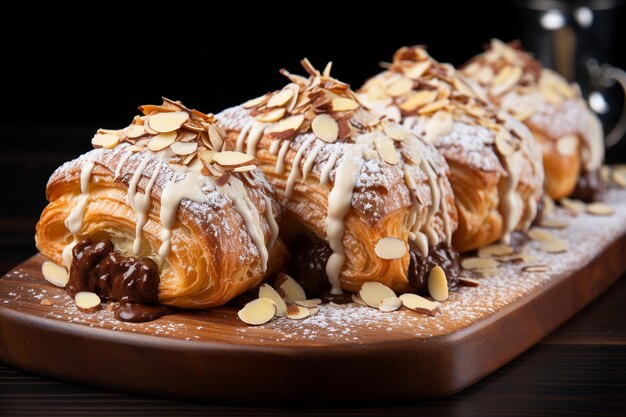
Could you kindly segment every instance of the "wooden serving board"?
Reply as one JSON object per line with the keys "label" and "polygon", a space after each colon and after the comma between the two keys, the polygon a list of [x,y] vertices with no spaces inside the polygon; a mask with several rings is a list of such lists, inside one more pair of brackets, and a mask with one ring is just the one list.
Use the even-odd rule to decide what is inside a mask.
{"label": "wooden serving board", "polygon": [[[197,312],[181,312],[149,323],[135,324],[116,321],[108,308],[89,315],[78,311],[64,290],[49,285],[43,278],[40,270],[44,257],[37,254],[0,279],[0,361],[37,374],[114,390],[178,398],[261,404],[292,405],[385,402],[439,397],[452,394],[472,384],[510,361],[556,328],[612,284],[626,269],[626,191],[612,190],[606,199],[617,211],[611,216],[574,215],[560,209],[556,215],[570,223],[566,229],[549,231],[569,243],[569,251],[553,255],[539,250],[540,242],[531,241],[522,248],[532,259],[519,263],[502,263],[495,275],[481,278],[479,287],[465,287],[451,294],[436,316],[432,317],[405,310],[387,313],[354,304],[324,305],[316,315],[300,321],[281,318],[259,327],[247,326],[237,319],[237,307],[229,306]],[[523,272],[527,265],[549,265],[551,271],[538,273]]]}

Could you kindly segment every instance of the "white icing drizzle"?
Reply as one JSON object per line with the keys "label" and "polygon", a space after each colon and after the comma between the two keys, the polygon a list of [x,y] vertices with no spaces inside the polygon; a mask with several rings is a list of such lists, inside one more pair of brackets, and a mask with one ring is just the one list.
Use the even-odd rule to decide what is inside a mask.
{"label": "white icing drizzle", "polygon": [[276,164],[275,167],[274,172],[278,174],[282,174],[284,171],[284,162],[287,151],[288,151],[290,142],[288,141],[284,141],[281,145],[277,158]]}
{"label": "white icing drizzle", "polygon": [[323,148],[324,144],[319,142],[316,146],[307,157],[303,166],[302,173],[302,182],[304,182],[311,171],[316,158],[320,150]]}
{"label": "white icing drizzle", "polygon": [[269,154],[272,155],[276,155],[278,152],[281,142],[280,140],[274,140],[271,144],[269,148]]}
{"label": "white icing drizzle", "polygon": [[73,256],[73,255],[72,251],[74,247],[78,242],[78,241],[74,239],[71,243],[65,246],[62,252],[62,259],[65,266],[68,270],[69,271],[71,267]]}
{"label": "white icing drizzle", "polygon": [[287,179],[285,190],[285,196],[288,200],[291,197],[295,183],[300,172],[300,162],[304,153],[306,149],[315,139],[315,137],[310,137],[302,144],[300,146],[292,162],[291,170],[289,175]]}
{"label": "white icing drizzle", "polygon": [[502,199],[502,203],[503,229],[504,233],[502,238],[503,242],[508,244],[510,241],[510,233],[516,228],[522,217],[523,213],[524,203],[517,191],[518,184],[520,179],[522,163],[520,160],[523,156],[518,152],[515,153],[509,157],[503,158],[503,162],[508,173],[506,188]]}
{"label": "white icing drizzle", "polygon": [[259,251],[261,264],[264,272],[267,268],[268,252],[268,248],[265,244],[264,235],[261,224],[261,216],[256,207],[250,200],[247,195],[246,190],[241,181],[233,176],[231,176],[226,184],[218,188],[233,201],[233,205],[243,218],[249,235]]}
{"label": "white icing drizzle", "polygon": [[255,157],[258,145],[258,144],[263,135],[266,126],[265,124],[254,121],[250,130],[248,134],[247,142],[246,153]]}
{"label": "white icing drizzle", "polygon": [[355,178],[361,167],[361,158],[348,154],[343,158],[336,171],[335,179],[333,187],[328,196],[328,212],[325,222],[327,238],[329,245],[333,252],[329,258],[326,267],[326,272],[329,280],[332,287],[331,294],[341,294],[340,273],[345,261],[345,253],[342,241],[345,230],[344,218],[351,208],[352,196],[355,183]]}
{"label": "white icing drizzle", "polygon": [[321,171],[320,180],[320,184],[326,185],[329,181],[330,173],[333,168],[334,167],[339,156],[339,149],[336,149],[331,155],[328,160],[323,167]]}
{"label": "white icing drizzle", "polygon": [[241,152],[243,152],[244,148],[245,140],[252,126],[252,123],[247,123],[241,130],[238,136],[236,143],[236,151]]}
{"label": "white icing drizzle", "polygon": [[129,151],[121,157],[116,167],[114,174],[114,180],[118,178],[119,178],[123,165],[125,164],[128,159],[133,153],[132,151]]}
{"label": "white icing drizzle", "polygon": [[129,204],[135,212],[136,216],[136,226],[135,237],[133,245],[133,251],[134,255],[139,255],[142,250],[142,231],[147,221],[150,204],[150,193],[153,185],[161,168],[161,162],[155,166],[152,176],[145,189],[144,193],[138,193],[137,188],[138,184],[150,156],[146,155],[137,168],[132,178],[128,188],[128,196]]}
{"label": "white icing drizzle", "polygon": [[265,214],[266,220],[270,228],[271,234],[270,240],[267,246],[268,250],[272,249],[278,237],[279,233],[279,227],[275,219],[273,211],[272,202],[268,196],[264,196],[265,203],[266,205],[266,209]]}

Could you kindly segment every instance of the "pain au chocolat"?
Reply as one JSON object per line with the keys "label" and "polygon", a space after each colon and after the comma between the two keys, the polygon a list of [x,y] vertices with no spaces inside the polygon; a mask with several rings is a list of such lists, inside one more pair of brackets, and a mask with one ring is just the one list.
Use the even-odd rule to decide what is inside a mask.
{"label": "pain au chocolat", "polygon": [[358,292],[364,282],[377,281],[399,292],[427,292],[425,281],[430,270],[438,264],[447,269],[448,280],[454,281],[457,272],[456,253],[450,248],[451,236],[457,225],[457,214],[449,181],[447,164],[434,147],[416,137],[408,130],[364,108],[348,85],[330,76],[330,65],[321,73],[303,59],[303,66],[310,76],[304,77],[281,71],[292,81],[283,88],[221,112],[216,116],[235,149],[255,157],[260,161],[260,167],[275,187],[286,210],[285,220],[281,225],[281,235],[287,240],[297,271],[292,274],[311,295],[326,284],[335,295],[344,290]]}
{"label": "pain au chocolat", "polygon": [[542,191],[544,177],[540,150],[528,129],[508,114],[483,100],[463,80],[451,65],[439,63],[430,56],[423,47],[404,47],[397,51],[389,68],[368,80],[358,92],[360,100],[368,107],[392,120],[400,122],[423,140],[435,146],[446,159],[450,167],[450,180],[454,193],[459,216],[459,225],[453,237],[453,247],[461,252],[476,249],[501,239],[506,241],[515,229],[526,230],[535,218]]}
{"label": "pain au chocolat", "polygon": [[483,53],[473,58],[461,69],[462,73],[476,82],[480,87],[486,97],[526,124],[542,147],[544,168],[546,173],[546,191],[554,199],[571,196],[587,201],[597,200],[603,189],[603,183],[599,175],[604,155],[603,130],[600,121],[593,113],[582,98],[577,85],[569,83],[560,75],[544,67],[529,54],[520,49],[517,43],[506,44],[498,40],[492,40],[489,48]]}
{"label": "pain au chocolat", "polygon": [[220,305],[258,284],[285,259],[285,248],[278,236],[277,222],[282,214],[272,186],[248,155],[222,149],[224,140],[214,117],[187,108],[180,103],[165,99],[164,104],[141,106],[143,115],[135,117],[131,125],[121,130],[99,130],[91,142],[95,149],[63,165],[52,174],[45,191],[49,202],[37,224],[36,241],[38,249],[52,261],[70,270],[66,288],[71,295],[85,291],[95,293],[104,299],[143,304],[159,304],[188,308],[202,308]]}

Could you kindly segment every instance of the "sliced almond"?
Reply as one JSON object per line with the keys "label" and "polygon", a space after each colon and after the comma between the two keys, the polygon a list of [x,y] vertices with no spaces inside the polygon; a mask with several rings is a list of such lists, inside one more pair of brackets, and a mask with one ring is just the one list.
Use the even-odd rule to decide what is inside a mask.
{"label": "sliced almond", "polygon": [[184,111],[176,111],[174,112],[170,112],[158,113],[150,116],[148,120],[148,124],[150,128],[157,132],[164,133],[171,132],[176,130],[180,128],[189,118],[189,113]]}
{"label": "sliced almond", "polygon": [[314,299],[302,300],[299,300],[294,303],[300,306],[310,308],[314,308],[321,304],[322,300],[318,298]]}
{"label": "sliced almond", "polygon": [[247,101],[242,105],[244,109],[249,109],[260,106],[261,105],[265,103],[269,99],[270,95],[271,94],[266,94]]}
{"label": "sliced almond", "polygon": [[92,292],[82,291],[75,294],[75,303],[78,308],[82,311],[87,313],[91,313],[96,311],[100,308],[101,300],[99,296]]}
{"label": "sliced almond", "polygon": [[494,276],[498,274],[499,272],[500,271],[496,268],[487,268],[483,269],[475,269],[471,271],[482,276],[483,277]]}
{"label": "sliced almond", "polygon": [[562,96],[552,88],[549,84],[545,83],[540,83],[539,88],[540,92],[543,96],[549,103],[556,104],[562,104],[563,100]]}
{"label": "sliced almond", "polygon": [[428,280],[428,286],[429,292],[432,298],[439,302],[447,300],[448,296],[448,285],[445,272],[440,266],[435,266],[430,272]]}
{"label": "sliced almond", "polygon": [[466,258],[461,261],[462,268],[467,270],[486,269],[497,268],[499,264],[499,261],[490,258],[486,258],[470,257],[471,258]]}
{"label": "sliced almond", "polygon": [[549,83],[550,87],[566,99],[572,99],[575,95],[574,89],[571,88],[571,86],[558,76],[551,77],[551,78]]}
{"label": "sliced almond", "polygon": [[43,299],[42,301],[41,299],[40,305],[45,306],[51,306],[55,304],[50,300],[48,299]]}
{"label": "sliced almond", "polygon": [[256,116],[256,120],[260,122],[269,123],[275,122],[279,120],[283,117],[286,112],[285,108],[276,108],[260,114]]}
{"label": "sliced almond", "polygon": [[585,203],[579,200],[572,199],[566,198],[562,198],[562,199],[558,201],[560,202],[561,206],[568,210],[573,212],[577,214],[582,212],[584,211],[586,206]]}
{"label": "sliced almond", "polygon": [[330,116],[326,114],[318,114],[313,120],[311,126],[313,133],[320,139],[328,143],[332,143],[337,140],[339,131],[339,127],[336,121]]}
{"label": "sliced almond", "polygon": [[548,253],[560,253],[564,252],[568,250],[568,246],[567,242],[559,239],[542,242],[538,249]]}
{"label": "sliced almond", "polygon": [[287,308],[285,316],[291,319],[298,320],[306,318],[310,316],[310,311],[308,308],[297,305],[291,305]]}
{"label": "sliced almond", "polygon": [[380,156],[384,161],[391,165],[397,165],[399,161],[399,157],[394,144],[392,140],[385,136],[377,136],[375,141],[375,145]]}
{"label": "sliced almond", "polygon": [[438,309],[439,305],[437,302],[433,302],[416,294],[408,293],[402,294],[399,298],[402,302],[403,306],[412,310],[422,313],[431,315]]}
{"label": "sliced almond", "polygon": [[407,244],[402,240],[397,238],[391,237],[386,237],[378,240],[375,246],[375,252],[378,257],[382,259],[397,259],[401,258],[406,255],[407,251]]}
{"label": "sliced almond", "polygon": [[540,222],[540,226],[546,228],[561,229],[566,228],[569,224],[566,220],[558,218],[554,218],[547,217],[543,218],[542,218]]}
{"label": "sliced almond", "polygon": [[259,290],[258,298],[265,298],[269,299],[273,301],[275,305],[276,311],[275,315],[278,317],[284,316],[287,309],[287,305],[275,289],[268,284],[262,284]]}
{"label": "sliced almond", "polygon": [[126,135],[128,138],[135,139],[140,137],[146,134],[145,130],[143,125],[139,125],[133,124],[128,127],[126,131]]}
{"label": "sliced almond", "polygon": [[147,145],[148,149],[152,151],[157,152],[162,150],[168,147],[174,143],[177,135],[176,132],[169,132],[167,133],[162,133],[158,134],[150,139]]}
{"label": "sliced almond", "polygon": [[269,99],[266,106],[270,108],[275,107],[281,107],[285,105],[290,101],[294,94],[294,90],[290,88],[288,89],[284,89],[277,92],[272,95]]}
{"label": "sliced almond", "polygon": [[359,295],[364,302],[369,306],[374,308],[378,308],[384,299],[397,296],[389,287],[377,282],[365,282],[362,286],[359,292]]}
{"label": "sliced almond", "polygon": [[458,92],[464,95],[471,97],[475,97],[475,93],[473,89],[461,78],[461,75],[457,75],[454,79],[454,86]]}
{"label": "sliced almond", "polygon": [[480,285],[480,282],[477,280],[469,277],[461,276],[458,279],[458,283],[461,285],[471,287],[476,287]]}
{"label": "sliced almond", "polygon": [[500,153],[502,155],[506,157],[513,155],[515,153],[516,149],[509,138],[505,134],[497,133],[495,137],[495,143],[496,147]]}
{"label": "sliced almond", "polygon": [[240,166],[249,165],[255,161],[254,157],[245,153],[234,151],[223,151],[217,153],[213,155],[213,161],[218,164],[224,167],[235,167]]}
{"label": "sliced almond", "polygon": [[418,114],[426,114],[434,112],[439,110],[445,107],[450,103],[450,99],[446,99],[442,100],[438,100],[428,104],[422,107],[418,110]]}
{"label": "sliced almond", "polygon": [[609,185],[610,180],[611,178],[612,172],[615,172],[615,170],[606,165],[602,165],[600,169],[600,177],[602,181],[605,185]]}
{"label": "sliced almond", "polygon": [[219,152],[212,150],[204,150],[206,151],[202,151],[198,154],[199,158],[208,164],[210,164],[214,162],[213,160],[214,156]]}
{"label": "sliced almond", "polygon": [[361,298],[358,294],[352,294],[351,299],[352,297],[353,302],[359,305],[366,306],[368,306]]}
{"label": "sliced almond", "polygon": [[495,76],[493,80],[492,85],[490,92],[493,96],[498,96],[506,92],[516,85],[520,79],[524,71],[519,67],[506,66]]}
{"label": "sliced almond", "polygon": [[408,98],[397,106],[402,110],[406,112],[412,112],[425,105],[433,102],[437,97],[439,93],[435,90],[422,90],[411,94]]}
{"label": "sliced almond", "polygon": [[120,141],[120,137],[116,135],[112,134],[96,134],[92,139],[91,144],[96,148],[100,148],[111,149],[115,147]]}
{"label": "sliced almond", "polygon": [[233,169],[233,172],[246,172],[251,171],[257,168],[257,166],[255,165],[247,165],[243,166],[237,167]]}
{"label": "sliced almond", "polygon": [[183,142],[175,142],[170,145],[170,147],[174,153],[178,154],[176,155],[186,156],[196,152],[198,146],[196,142],[191,142],[187,143]]}
{"label": "sliced almond", "polygon": [[208,129],[208,133],[209,139],[213,149],[217,150],[221,150],[224,142],[224,140],[221,133],[220,133],[219,129],[215,123],[213,123],[209,125]]}
{"label": "sliced almond", "polygon": [[589,204],[586,208],[586,212],[593,215],[606,216],[614,214],[615,211],[614,208],[607,204],[602,202],[597,202]]}
{"label": "sliced almond", "polygon": [[390,138],[395,141],[403,141],[410,136],[410,131],[403,127],[404,126],[392,124],[385,127],[385,134]]}
{"label": "sliced almond", "polygon": [[259,298],[249,302],[237,313],[240,320],[247,324],[254,325],[261,325],[270,321],[276,314],[276,304],[270,298]]}
{"label": "sliced almond", "polygon": [[626,170],[613,170],[611,173],[611,178],[615,184],[622,188],[626,188]]}
{"label": "sliced almond", "polygon": [[185,142],[189,142],[192,141],[197,138],[198,135],[197,132],[185,130],[180,130],[177,136],[177,141]]}
{"label": "sliced almond", "polygon": [[540,272],[546,272],[550,270],[550,267],[545,265],[530,265],[522,268],[522,271],[527,272],[535,273]]}
{"label": "sliced almond", "polygon": [[288,117],[281,120],[269,129],[267,133],[272,136],[280,137],[282,133],[290,132],[290,135],[294,134],[299,129],[303,122],[306,117],[302,114],[292,116]]}
{"label": "sliced almond", "polygon": [[382,300],[382,301],[378,307],[379,310],[383,312],[390,312],[395,311],[401,307],[402,306],[402,302],[398,297],[394,296],[393,297],[389,297]]}
{"label": "sliced almond", "polygon": [[548,241],[558,239],[554,235],[547,231],[542,230],[540,229],[534,228],[530,230],[529,230],[527,234],[532,240],[537,241]]}
{"label": "sliced almond", "polygon": [[50,261],[47,261],[42,264],[42,273],[46,281],[57,287],[64,288],[67,284],[69,279],[69,275],[67,269]]}
{"label": "sliced almond", "polygon": [[386,90],[390,97],[397,97],[402,96],[408,93],[412,90],[413,86],[413,81],[404,77],[397,80],[388,86]]}
{"label": "sliced almond", "polygon": [[358,102],[354,100],[347,98],[340,97],[336,97],[331,100],[331,107],[332,111],[337,112],[356,110],[359,106]]}
{"label": "sliced almond", "polygon": [[504,244],[494,244],[478,249],[478,258],[487,258],[496,257],[504,255],[511,255],[514,251],[512,247],[508,245]]}
{"label": "sliced almond", "polygon": [[560,155],[565,156],[570,156],[576,153],[578,146],[578,137],[574,135],[567,135],[558,139],[556,146],[557,151]]}
{"label": "sliced almond", "polygon": [[307,299],[304,289],[300,285],[299,283],[289,276],[283,273],[281,276],[282,277],[281,281],[277,287],[284,293],[283,299],[289,303],[294,303],[297,301],[303,301]]}
{"label": "sliced almond", "polygon": [[513,115],[516,119],[522,122],[523,122],[531,118],[537,111],[537,109],[533,107],[530,107],[516,111]]}
{"label": "sliced almond", "polygon": [[542,199],[543,201],[543,216],[549,216],[555,213],[555,204],[553,199],[548,195],[544,195]]}
{"label": "sliced almond", "polygon": [[430,68],[432,63],[430,60],[420,62],[416,63],[404,69],[404,75],[409,78],[413,80],[417,80]]}

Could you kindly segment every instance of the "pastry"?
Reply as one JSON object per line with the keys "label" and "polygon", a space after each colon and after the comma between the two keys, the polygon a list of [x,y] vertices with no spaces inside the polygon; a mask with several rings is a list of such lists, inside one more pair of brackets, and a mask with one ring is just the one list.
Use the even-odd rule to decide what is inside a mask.
{"label": "pastry", "polygon": [[302,285],[310,296],[328,287],[334,295],[344,290],[358,291],[364,282],[377,281],[397,291],[427,291],[425,281],[430,270],[438,263],[446,269],[449,285],[453,285],[458,270],[457,255],[450,247],[451,237],[457,225],[457,215],[445,161],[432,146],[417,138],[407,129],[363,108],[349,86],[329,75],[330,65],[321,73],[304,60],[303,65],[310,76],[304,77],[281,71],[292,81],[283,88],[221,112],[216,116],[234,148],[257,158],[262,169],[274,186],[286,210],[280,233],[285,239],[298,269],[292,274]]}
{"label": "pastry", "polygon": [[389,68],[368,80],[358,92],[360,100],[368,107],[392,120],[401,122],[423,140],[434,145],[446,159],[450,167],[450,180],[454,193],[459,216],[459,225],[453,237],[453,247],[461,252],[476,249],[501,239],[507,242],[513,230],[526,230],[536,216],[538,204],[542,194],[543,174],[540,149],[527,128],[508,114],[479,98],[470,86],[459,77],[452,65],[439,63],[430,56],[423,47],[404,47],[397,51]]}
{"label": "pastry", "polygon": [[65,287],[71,295],[85,291],[94,292],[104,299],[144,304],[158,304],[188,308],[201,308],[221,305],[259,283],[285,259],[284,246],[278,238],[277,222],[282,214],[272,186],[255,166],[255,160],[247,155],[222,149],[223,138],[213,116],[188,109],[180,103],[165,99],[162,106],[150,105],[140,107],[144,115],[135,117],[131,125],[121,130],[99,130],[92,140],[95,149],[63,165],[52,174],[45,193],[50,203],[44,210],[36,229],[36,245],[43,254],[56,263],[69,269],[69,281]]}
{"label": "pastry", "polygon": [[488,98],[526,124],[542,147],[544,167],[546,174],[546,191],[554,199],[571,196],[587,201],[597,200],[603,189],[603,184],[599,174],[604,155],[603,130],[600,122],[581,97],[579,86],[569,83],[558,74],[544,67],[529,54],[521,50],[518,43],[505,44],[498,40],[492,40],[490,47],[483,53],[470,60],[462,69],[462,73],[476,82]]}

